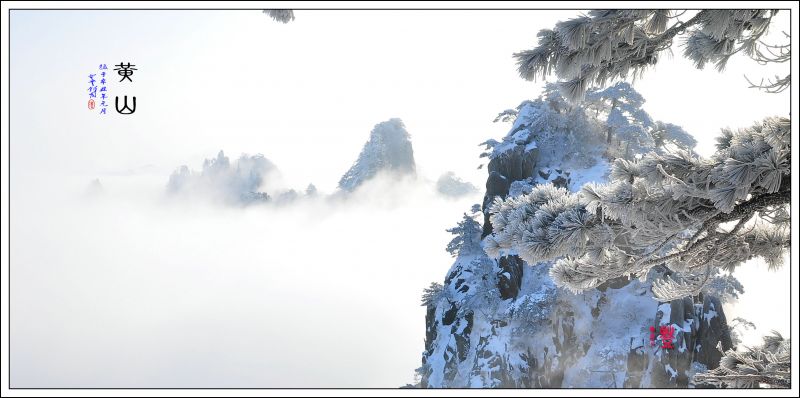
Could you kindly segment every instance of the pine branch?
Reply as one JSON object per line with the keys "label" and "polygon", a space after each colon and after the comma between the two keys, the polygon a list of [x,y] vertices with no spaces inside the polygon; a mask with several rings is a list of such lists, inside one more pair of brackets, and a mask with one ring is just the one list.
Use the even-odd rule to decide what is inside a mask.
{"label": "pine branch", "polygon": [[[791,197],[790,191],[782,191],[772,194],[766,194],[739,204],[729,213],[720,213],[704,222],[704,225],[716,225],[736,220],[744,219],[748,220],[757,212],[766,208],[790,203]],[[658,264],[674,259],[683,257],[691,254],[695,252],[700,248],[709,243],[718,242],[721,234],[712,234],[696,242],[690,247],[659,258],[649,260],[643,263],[642,266],[650,266]],[[726,240],[734,236],[736,232],[732,231],[731,233],[722,234]],[[739,223],[737,231],[743,223]]]}

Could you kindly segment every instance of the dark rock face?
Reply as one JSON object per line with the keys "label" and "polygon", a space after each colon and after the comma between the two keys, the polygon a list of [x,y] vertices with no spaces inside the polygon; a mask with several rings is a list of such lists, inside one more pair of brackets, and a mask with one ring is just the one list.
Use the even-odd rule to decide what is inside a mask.
{"label": "dark rock face", "polygon": [[537,358],[537,355],[529,349],[520,355],[525,365],[521,369],[524,375],[520,380],[519,388],[560,388],[563,380],[563,369],[553,365],[554,356],[550,354],[548,348],[544,346],[543,351],[542,359]]}
{"label": "dark rock face", "polygon": [[508,151],[499,156],[494,158],[489,162],[488,167],[489,176],[486,183],[486,192],[483,203],[484,219],[484,225],[483,236],[490,234],[492,230],[488,215],[488,209],[495,197],[505,198],[509,192],[511,182],[524,180],[534,175],[534,171],[539,154],[539,148],[534,148],[526,151],[524,145],[518,145],[513,149]]}
{"label": "dark rock face", "polygon": [[500,173],[495,171],[489,173],[486,184],[486,193],[482,204],[482,208],[484,212],[484,220],[482,238],[492,233],[492,227],[489,218],[488,209],[491,205],[492,201],[497,197],[504,197],[508,194],[510,187],[510,181]]}
{"label": "dark rock face", "polygon": [[698,330],[696,343],[697,353],[694,358],[699,362],[708,365],[709,369],[717,367],[721,359],[722,355],[716,347],[717,342],[721,343],[723,351],[730,349],[733,345],[731,338],[731,333],[724,313],[722,310],[722,304],[717,297],[709,296],[705,296],[703,302],[702,314],[697,314],[701,321]]}
{"label": "dark rock face", "polygon": [[436,340],[439,323],[435,318],[436,306],[429,305],[426,310],[426,328],[425,347],[426,353],[430,353],[432,348],[432,343]]}
{"label": "dark rock face", "polygon": [[443,317],[442,320],[442,324],[445,325],[452,325],[456,318],[456,315],[458,308],[455,303],[450,302],[450,309],[449,309],[445,312]]}
{"label": "dark rock face", "polygon": [[718,367],[721,356],[716,347],[719,343],[723,351],[732,348],[730,333],[719,299],[711,296],[705,296],[695,302],[692,297],[661,304],[656,315],[655,323],[656,333],[660,333],[662,327],[672,327],[674,331],[673,349],[666,349],[662,348],[656,357],[656,364],[661,365],[652,368],[652,385],[660,387],[687,388],[694,372],[693,363],[698,363],[709,369]]}
{"label": "dark rock face", "polygon": [[[491,160],[488,166],[489,174],[486,185],[486,192],[483,203],[484,217],[484,222],[482,238],[491,233],[492,229],[488,213],[488,209],[495,197],[505,198],[509,193],[511,182],[526,179],[533,176],[534,170],[538,156],[538,148],[526,151],[524,145],[518,145],[513,149]],[[509,256],[499,259],[498,288],[502,299],[516,298],[521,285],[524,261],[515,256]]]}
{"label": "dark rock face", "polygon": [[523,145],[527,142],[523,142],[513,148],[494,158],[489,162],[488,167],[489,174],[496,171],[511,181],[523,180],[534,175],[534,171],[539,155],[539,148],[528,149]]}
{"label": "dark rock face", "polygon": [[490,173],[486,183],[486,192],[485,197],[491,199],[498,196],[503,197],[508,194],[510,186],[510,181],[505,177],[501,174],[495,171]]}
{"label": "dark rock face", "polygon": [[624,381],[622,388],[641,388],[643,377],[648,368],[649,358],[644,346],[638,345],[636,339],[630,338],[630,345],[631,347],[626,360],[627,371],[628,375]]}
{"label": "dark rock face", "polygon": [[501,299],[505,300],[512,298],[516,298],[521,287],[524,262],[518,256],[506,256],[499,259],[498,263],[500,270],[498,274],[498,287]]}

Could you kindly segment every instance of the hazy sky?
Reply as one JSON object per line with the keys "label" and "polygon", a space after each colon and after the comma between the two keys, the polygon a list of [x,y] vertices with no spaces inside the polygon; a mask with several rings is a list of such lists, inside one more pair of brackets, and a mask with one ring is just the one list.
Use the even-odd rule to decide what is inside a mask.
{"label": "hazy sky", "polygon": [[[185,207],[161,203],[160,195],[170,172],[181,163],[194,168],[221,149],[230,155],[262,153],[280,168],[288,186],[302,189],[310,182],[329,193],[357,156],[375,123],[399,116],[411,134],[419,173],[431,181],[447,170],[482,187],[486,170],[477,170],[480,141],[503,136],[509,126],[490,122],[498,112],[537,96],[543,83],[523,81],[516,73],[512,53],[535,46],[537,32],[579,12],[539,11],[298,11],[294,23],[280,24],[258,11],[11,11],[11,37],[12,353],[14,360],[12,384],[82,385],[104,379],[109,385],[186,386],[192,385],[367,386],[392,387],[411,382],[423,350],[424,312],[418,303],[421,289],[434,280],[441,282],[452,261],[444,250],[449,237],[446,232],[480,195],[452,203],[421,186],[375,183],[376,200],[335,209],[319,204],[284,211],[224,209],[203,205]],[[765,116],[789,114],[789,93],[768,94],[747,88],[744,74],[756,80],[784,72],[784,67],[765,67],[735,56],[725,73],[695,70],[675,46],[675,57],[664,59],[633,86],[647,99],[645,107],[653,118],[681,125],[699,140],[699,152],[708,156],[720,127],[745,127]],[[786,269],[764,276],[763,264],[748,264],[743,281],[748,292],[736,310],[763,329],[788,330],[788,280]],[[101,63],[131,62],[138,68],[130,83],[111,82],[112,95],[137,95],[135,115],[99,115],[86,109],[87,76]],[[79,194],[94,177],[103,180],[107,197],[88,202]],[[789,12],[779,15],[773,37],[788,29]],[[767,291],[778,303],[771,312],[759,311]]]}

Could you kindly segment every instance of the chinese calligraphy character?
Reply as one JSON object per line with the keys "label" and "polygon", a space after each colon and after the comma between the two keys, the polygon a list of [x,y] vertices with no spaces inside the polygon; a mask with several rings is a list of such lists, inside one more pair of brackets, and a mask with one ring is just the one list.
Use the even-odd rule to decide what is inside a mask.
{"label": "chinese calligraphy character", "polygon": [[134,114],[136,107],[136,98],[134,95],[132,98],[132,107],[128,107],[128,97],[124,95],[124,104],[122,108],[120,108],[119,103],[119,96],[115,96],[115,106],[118,113],[123,114]]}
{"label": "chinese calligraphy character", "polygon": [[89,82],[89,86],[87,90],[88,92],[89,98],[87,106],[89,110],[93,110],[95,107],[95,100],[92,98],[96,98],[96,92],[97,86],[95,86],[95,78],[96,74],[88,74]]}
{"label": "chinese calligraphy character", "polygon": [[[88,93],[89,101],[87,105],[89,110],[98,109],[100,115],[107,115],[107,106],[110,106],[110,90],[107,84],[110,77],[108,64],[100,63],[97,68],[97,72],[88,75],[89,80]],[[130,103],[127,95],[122,96],[115,96],[115,108],[119,114],[128,115],[135,113],[137,105],[137,97],[132,95]],[[125,63],[121,62],[113,69],[122,77],[119,82],[126,80],[132,82],[131,76],[137,70],[136,65],[130,62]],[[120,102],[120,97],[124,98]]]}
{"label": "chinese calligraphy character", "polygon": [[121,63],[117,65],[116,64],[117,68],[113,69],[119,72],[117,73],[123,78],[119,81],[121,82],[126,79],[132,82],[130,77],[133,73],[133,71],[138,70],[129,62],[126,64]]}
{"label": "chinese calligraphy character", "polygon": [[[123,114],[133,114],[136,109],[136,98],[134,95],[132,98],[132,107],[128,105],[127,94],[124,98],[124,104],[122,108],[120,108],[119,101],[119,96],[115,96],[115,106],[118,113]],[[115,69],[122,78],[120,82],[124,81],[126,79],[132,82],[130,77],[137,68],[129,62],[127,64],[119,63]]]}
{"label": "chinese calligraphy character", "polygon": [[107,105],[106,100],[107,96],[106,91],[107,93],[106,80],[106,71],[108,68],[106,64],[102,64],[98,67],[101,71],[100,74],[101,78],[100,83],[100,106],[101,108],[99,114],[106,114],[106,109]]}

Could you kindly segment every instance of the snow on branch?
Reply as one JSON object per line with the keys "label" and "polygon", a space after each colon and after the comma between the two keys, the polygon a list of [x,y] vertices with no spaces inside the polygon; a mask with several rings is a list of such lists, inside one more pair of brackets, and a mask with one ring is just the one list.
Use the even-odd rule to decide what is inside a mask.
{"label": "snow on branch", "polygon": [[742,352],[735,351],[731,349],[724,352],[718,368],[694,376],[696,382],[708,383],[717,387],[732,388],[757,388],[761,387],[780,388],[789,388],[791,380],[790,370],[790,339],[784,339],[777,331],[772,334],[764,337],[764,343],[761,347],[748,348]]}
{"label": "snow on branch", "polygon": [[719,270],[729,270],[752,257],[762,257],[772,266],[779,266],[790,240],[788,218],[779,215],[787,214],[791,196],[789,160],[790,156],[789,119],[768,118],[749,128],[730,132],[714,156],[704,160],[686,151],[663,155],[652,152],[637,160],[618,159],[613,163],[609,182],[605,184],[586,184],[578,194],[548,185],[537,186],[527,195],[495,200],[489,210],[493,233],[484,239],[484,248],[489,255],[497,257],[513,251],[530,264],[556,260],[550,272],[557,284],[575,291],[592,288],[610,279],[626,275],[644,277],[653,266],[664,265],[674,272],[673,276],[654,285],[653,292],[659,299],[666,301],[700,292]]}
{"label": "snow on branch", "polygon": [[293,12],[293,10],[283,9],[271,9],[269,10],[263,10],[263,13],[267,14],[273,19],[278,22],[284,23],[285,24],[290,22],[295,19]]}
{"label": "snow on branch", "polygon": [[[553,73],[560,79],[562,92],[571,102],[580,102],[590,87],[641,75],[645,69],[657,63],[661,52],[670,48],[678,34],[687,36],[683,44],[683,55],[694,63],[698,69],[712,63],[719,70],[723,70],[731,57],[740,52],[760,62],[779,62],[789,56],[787,47],[764,45],[761,40],[778,10],[700,10],[683,23],[673,10],[594,10],[585,15],[557,23],[553,29],[543,29],[538,33],[538,47],[513,54],[521,77],[527,80],[544,79]],[[788,76],[764,86],[776,90],[789,82]]]}

